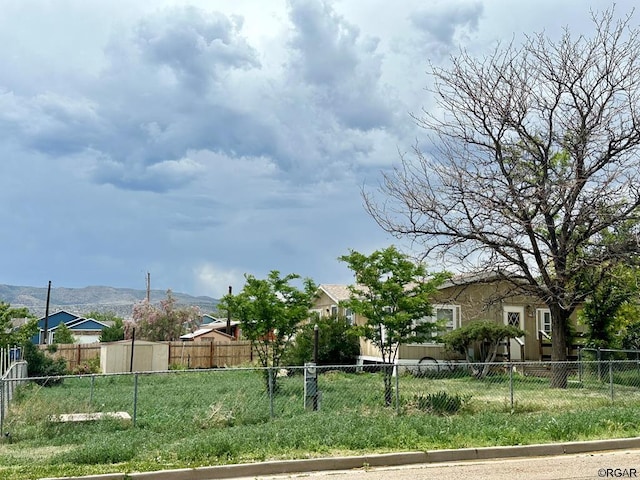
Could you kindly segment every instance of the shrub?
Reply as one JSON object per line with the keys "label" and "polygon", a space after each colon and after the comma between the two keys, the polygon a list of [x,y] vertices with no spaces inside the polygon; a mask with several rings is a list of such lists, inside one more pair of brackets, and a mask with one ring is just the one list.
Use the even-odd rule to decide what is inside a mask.
{"label": "shrub", "polygon": [[78,365],[72,369],[71,373],[75,375],[79,375],[94,374],[101,372],[100,365],[100,357],[95,357],[84,362]]}
{"label": "shrub", "polygon": [[415,395],[412,404],[419,410],[441,415],[448,414],[454,414],[458,412],[467,404],[471,397],[470,395],[450,394],[444,391],[440,391],[435,393],[431,393],[426,395]]}
{"label": "shrub", "polygon": [[313,360],[314,338],[315,334],[314,327],[317,323],[319,329],[318,334],[318,365],[355,365],[359,350],[359,338],[346,318],[333,316],[319,318],[314,322],[304,325],[301,330],[296,336],[295,341],[286,352],[283,364],[291,366],[300,366]]}
{"label": "shrub", "polygon": [[[24,350],[24,358],[27,363],[28,377],[59,377],[67,374],[67,367],[64,358],[53,359],[45,355],[37,346],[30,342],[26,342],[23,346]],[[49,386],[61,383],[61,379],[44,379],[38,380],[35,382],[44,386]]]}

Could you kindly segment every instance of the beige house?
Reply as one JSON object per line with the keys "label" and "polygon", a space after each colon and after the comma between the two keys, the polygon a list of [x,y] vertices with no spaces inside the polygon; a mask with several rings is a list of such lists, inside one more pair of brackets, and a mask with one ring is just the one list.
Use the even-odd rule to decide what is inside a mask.
{"label": "beige house", "polygon": [[236,340],[232,335],[228,335],[224,332],[214,326],[205,325],[195,331],[181,336],[180,338],[182,341],[207,342],[230,343]]}
{"label": "beige house", "polygon": [[[513,340],[501,347],[500,358],[509,359],[513,361],[530,360],[539,360],[541,356],[539,337],[551,334],[551,314],[547,306],[537,297],[511,294],[507,282],[496,277],[460,276],[443,284],[433,299],[433,316],[422,321],[440,321],[446,325],[447,331],[454,330],[475,320],[492,320],[499,323],[509,324],[520,328],[526,332],[525,336]],[[319,286],[318,296],[312,310],[321,316],[329,316],[336,313],[352,319],[355,324],[363,324],[366,320],[341,307],[340,302],[349,299],[349,291],[346,285],[323,284]],[[455,360],[461,358],[454,353],[446,350],[444,345],[435,340],[431,342],[400,345],[396,362],[400,365],[414,365],[421,360]],[[379,350],[363,337],[360,341],[359,363],[382,362]],[[574,312],[573,319],[575,325],[576,314]]]}

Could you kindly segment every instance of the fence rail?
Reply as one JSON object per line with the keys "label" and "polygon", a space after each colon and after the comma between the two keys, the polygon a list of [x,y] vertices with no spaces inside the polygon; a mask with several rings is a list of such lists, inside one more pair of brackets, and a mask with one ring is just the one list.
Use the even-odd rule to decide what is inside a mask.
{"label": "fence rail", "polygon": [[554,414],[560,410],[589,410],[613,404],[640,408],[640,362],[633,360],[607,360],[574,362],[505,362],[489,364],[452,363],[443,368],[433,366],[401,367],[391,365],[291,367],[285,369],[237,368],[143,372],[121,374],[31,378],[25,383],[24,379],[4,378],[1,386],[14,390],[20,384],[20,397],[15,410],[9,409],[7,419],[16,428],[23,424],[23,417],[29,411],[28,424],[68,413],[129,412],[135,424],[151,424],[159,419],[174,424],[175,428],[191,425],[195,428],[261,423],[275,417],[289,417],[314,411],[331,416],[358,413],[362,415],[433,413],[455,413],[459,410],[511,412],[547,412]]}

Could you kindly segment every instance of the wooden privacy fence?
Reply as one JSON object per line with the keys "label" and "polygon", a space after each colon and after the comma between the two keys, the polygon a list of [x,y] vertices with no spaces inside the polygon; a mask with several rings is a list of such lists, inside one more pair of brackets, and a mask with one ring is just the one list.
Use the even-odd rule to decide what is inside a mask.
{"label": "wooden privacy fence", "polygon": [[[176,341],[174,342],[160,342],[169,344],[169,359],[167,367],[180,367],[193,369],[237,366],[252,363],[254,356],[250,341],[235,341],[230,343],[212,342],[190,342]],[[67,363],[68,369],[72,371],[79,366],[95,358],[100,358],[102,344],[97,342],[89,344],[58,344],[56,349],[53,353],[45,346],[40,347],[52,358],[63,358]]]}
{"label": "wooden privacy fence", "polygon": [[230,343],[214,342],[179,342],[169,342],[169,365],[173,367],[178,366],[192,369],[197,368],[205,368],[226,367],[244,365],[251,363],[254,357],[250,341],[235,341]]}
{"label": "wooden privacy fence", "polygon": [[100,343],[92,343],[90,344],[56,344],[56,348],[53,352],[46,346],[39,346],[50,356],[55,359],[62,358],[67,362],[67,366],[70,371],[72,371],[79,366],[86,363],[90,360],[100,357],[101,345]]}

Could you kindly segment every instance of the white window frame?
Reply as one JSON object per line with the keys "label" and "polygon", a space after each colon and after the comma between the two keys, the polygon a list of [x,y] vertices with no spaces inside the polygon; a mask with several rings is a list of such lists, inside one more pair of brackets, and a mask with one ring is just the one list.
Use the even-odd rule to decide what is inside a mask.
{"label": "white window frame", "polygon": [[350,325],[354,325],[355,321],[355,314],[351,308],[345,308],[344,311],[344,316],[349,324]]}
{"label": "white window frame", "polygon": [[[461,309],[460,305],[448,304],[435,304],[437,305],[432,305],[433,315],[423,318],[418,321],[419,323],[428,322],[438,322],[438,310],[451,310],[453,313],[450,327],[449,329],[449,325],[445,325],[446,327],[446,332],[454,330],[460,327],[461,319]],[[439,342],[435,340],[426,342],[434,344]],[[434,332],[434,336],[438,333]]]}
{"label": "white window frame", "polygon": [[[551,334],[552,328],[551,314],[550,309],[546,308],[537,308],[536,311],[536,322],[538,331],[543,331],[548,334]],[[545,315],[548,315],[548,329],[544,327],[546,323]]]}

